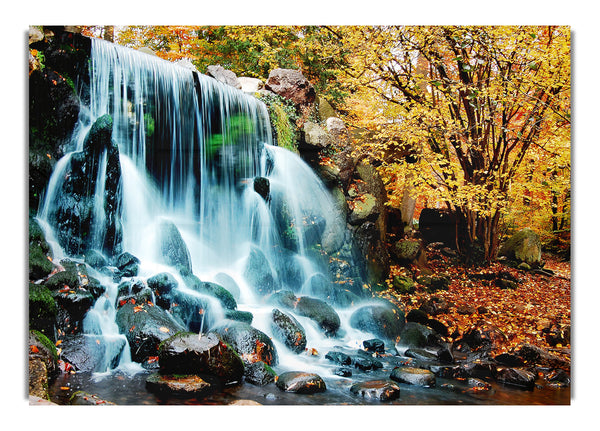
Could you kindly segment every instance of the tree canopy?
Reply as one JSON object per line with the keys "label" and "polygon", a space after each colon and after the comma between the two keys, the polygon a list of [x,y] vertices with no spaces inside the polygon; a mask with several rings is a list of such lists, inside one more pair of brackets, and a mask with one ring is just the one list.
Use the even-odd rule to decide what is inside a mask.
{"label": "tree canopy", "polygon": [[348,124],[369,131],[369,138],[355,142],[355,151],[367,156],[379,168],[387,187],[391,205],[397,205],[409,195],[420,198],[430,206],[444,206],[458,213],[460,224],[459,249],[469,256],[478,247],[488,261],[492,259],[498,247],[502,227],[517,226],[524,222],[551,232],[570,229],[570,31],[568,27],[534,26],[130,26],[116,34],[117,42],[134,47],[148,46],[160,56],[172,60],[188,58],[203,72],[209,64],[219,64],[239,75],[265,78],[276,67],[300,69],[315,86],[320,95],[333,102]]}

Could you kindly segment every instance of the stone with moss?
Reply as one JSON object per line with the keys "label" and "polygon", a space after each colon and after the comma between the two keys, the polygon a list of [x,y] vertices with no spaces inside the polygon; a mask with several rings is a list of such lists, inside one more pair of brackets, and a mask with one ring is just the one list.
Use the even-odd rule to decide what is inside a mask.
{"label": "stone with moss", "polygon": [[29,327],[40,332],[50,338],[54,339],[54,325],[58,310],[57,305],[51,292],[46,286],[29,283]]}
{"label": "stone with moss", "polygon": [[538,235],[531,228],[526,228],[519,231],[509,238],[502,246],[499,251],[499,255],[518,262],[524,262],[532,268],[536,268],[542,266],[541,251],[541,241]]}

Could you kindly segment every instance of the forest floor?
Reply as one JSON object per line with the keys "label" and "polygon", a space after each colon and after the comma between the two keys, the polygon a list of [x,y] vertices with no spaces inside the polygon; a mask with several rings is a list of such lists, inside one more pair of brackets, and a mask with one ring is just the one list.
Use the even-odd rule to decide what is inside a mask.
{"label": "forest floor", "polygon": [[[451,281],[448,290],[440,290],[430,293],[418,284],[414,293],[400,295],[391,288],[381,293],[389,299],[404,304],[406,313],[433,298],[443,298],[449,305],[446,311],[432,317],[448,326],[450,336],[445,340],[451,342],[474,327],[495,334],[492,353],[493,356],[503,353],[512,353],[524,344],[533,344],[569,361],[571,357],[570,335],[571,327],[571,266],[569,261],[562,260],[550,254],[543,254],[544,268],[553,271],[553,276],[514,269],[498,261],[488,267],[472,268],[457,265],[450,259],[439,254],[432,256],[428,253],[428,266],[435,274],[445,273],[451,276]],[[500,273],[507,270],[519,281],[517,289],[502,289],[489,280],[479,278],[482,274]],[[393,266],[390,278],[403,273],[403,268]]]}

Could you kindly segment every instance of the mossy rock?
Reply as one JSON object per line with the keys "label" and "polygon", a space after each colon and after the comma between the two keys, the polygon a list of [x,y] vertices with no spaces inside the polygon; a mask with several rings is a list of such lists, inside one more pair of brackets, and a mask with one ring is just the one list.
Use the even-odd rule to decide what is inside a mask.
{"label": "mossy rock", "polygon": [[410,278],[405,276],[397,275],[393,279],[392,284],[395,291],[400,294],[405,294],[414,293],[415,289],[415,285],[414,281]]}
{"label": "mossy rock", "polygon": [[56,319],[58,308],[51,291],[46,286],[29,283],[29,328],[36,330],[48,337],[54,339],[54,323]]}
{"label": "mossy rock", "polygon": [[520,262],[524,262],[533,268],[540,267],[542,262],[541,257],[541,241],[538,235],[531,228],[525,228],[516,233],[500,248],[499,255]]}

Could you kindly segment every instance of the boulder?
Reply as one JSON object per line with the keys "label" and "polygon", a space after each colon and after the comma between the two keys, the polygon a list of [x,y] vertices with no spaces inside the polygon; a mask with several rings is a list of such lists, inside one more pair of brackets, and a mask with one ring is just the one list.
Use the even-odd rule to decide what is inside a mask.
{"label": "boulder", "polygon": [[310,104],[314,102],[316,97],[316,93],[313,87],[310,83],[303,75],[301,71],[289,69],[273,69],[270,73],[264,88],[282,97],[291,100],[297,106]]}
{"label": "boulder", "polygon": [[379,210],[376,197],[369,193],[365,193],[356,197],[355,199],[351,201],[350,206],[351,211],[348,218],[348,222],[352,225],[358,225],[368,221],[374,222],[379,217]]}
{"label": "boulder", "polygon": [[299,144],[300,147],[310,150],[322,150],[328,147],[332,142],[331,138],[327,131],[317,124],[309,121],[304,123],[301,135],[301,140]]}
{"label": "boulder", "polygon": [[542,262],[541,257],[541,242],[539,237],[531,228],[526,228],[519,231],[509,238],[502,246],[499,251],[499,256],[505,256],[509,259],[519,262],[524,262],[532,268],[540,267]]}
{"label": "boulder", "polygon": [[405,325],[405,316],[403,311],[394,306],[390,303],[381,302],[375,304],[365,305],[357,309],[350,317],[350,324],[353,328],[368,332],[377,337],[394,342],[400,334]]}
{"label": "boulder", "polygon": [[183,268],[185,271],[192,272],[191,256],[187,247],[178,229],[174,223],[165,219],[159,224],[158,229],[160,233],[160,252],[166,264],[170,266]]}
{"label": "boulder", "polygon": [[400,389],[398,385],[393,382],[386,380],[376,380],[374,381],[366,381],[353,384],[350,388],[350,392],[360,396],[368,400],[377,401],[387,401],[397,399],[400,397]]}
{"label": "boulder", "polygon": [[279,375],[276,385],[281,391],[290,392],[301,394],[311,394],[319,392],[324,392],[326,389],[326,385],[322,378],[318,374],[295,371],[290,371]]}
{"label": "boulder", "polygon": [[352,358],[348,355],[342,352],[338,351],[329,351],[325,356],[325,358],[339,365],[351,365],[352,363]]}
{"label": "boulder", "polygon": [[385,342],[379,339],[370,339],[368,340],[364,340],[363,342],[363,346],[366,351],[369,352],[385,353]]}
{"label": "boulder", "polygon": [[301,324],[291,315],[284,313],[277,309],[273,309],[271,316],[271,327],[274,337],[284,344],[291,350],[296,353],[301,353],[305,350],[307,341],[305,331]]}
{"label": "boulder", "polygon": [[254,385],[258,386],[262,386],[266,385],[275,381],[276,375],[273,369],[263,362],[262,361],[259,361],[249,364],[245,367],[244,375],[245,381]]}
{"label": "boulder", "polygon": [[160,373],[164,375],[171,375],[186,374],[215,376],[225,384],[240,382],[244,373],[244,365],[239,355],[216,334],[211,332],[203,336],[193,333],[179,333],[167,339],[161,343],[158,355],[159,359]]}
{"label": "boulder", "polygon": [[407,294],[415,292],[415,284],[412,278],[405,276],[400,275],[396,275],[392,280],[392,284],[394,291],[400,294]]}
{"label": "boulder", "polygon": [[134,362],[142,362],[149,357],[158,355],[159,344],[176,333],[187,330],[184,326],[175,322],[169,313],[157,306],[141,305],[135,305],[129,301],[116,312],[116,322],[120,332],[126,336],[131,350],[131,357]]}
{"label": "boulder", "polygon": [[111,337],[107,339],[101,336],[79,334],[65,337],[61,346],[62,350],[61,355],[61,359],[71,365],[77,372],[103,372],[117,367],[126,344],[125,337]]}
{"label": "boulder", "polygon": [[327,336],[335,336],[340,326],[340,318],[336,311],[324,301],[310,297],[304,296],[299,298],[295,306],[295,312],[302,316],[308,317],[317,323],[317,324]]}
{"label": "boulder", "polygon": [[249,285],[253,288],[255,292],[261,295],[265,295],[273,292],[277,290],[278,286],[269,262],[262,251],[254,246],[250,252],[244,270],[243,275]]}
{"label": "boulder", "polygon": [[202,294],[211,296],[217,299],[225,309],[234,310],[237,308],[237,303],[232,294],[223,287],[215,283],[202,281],[197,277],[191,274],[184,277],[184,281],[188,287]]}
{"label": "boulder", "polygon": [[229,70],[224,69],[221,65],[209,65],[207,68],[206,74],[214,78],[218,81],[222,83],[233,87],[237,89],[242,89],[242,86],[238,79],[236,74]]}
{"label": "boulder", "polygon": [[240,298],[240,289],[237,283],[232,277],[225,273],[219,273],[215,275],[214,280],[215,282],[223,287],[230,292],[237,302]]}
{"label": "boulder", "polygon": [[411,367],[398,367],[393,369],[390,378],[393,380],[402,383],[419,386],[432,387],[436,385],[436,379],[434,373],[428,370]]}
{"label": "boulder", "polygon": [[154,275],[147,279],[147,284],[150,289],[152,289],[156,299],[156,304],[163,308],[168,309],[170,305],[169,297],[172,290],[177,288],[178,283],[172,274],[165,272]]}
{"label": "boulder", "polygon": [[270,183],[268,178],[262,177],[255,177],[253,183],[253,187],[255,192],[259,194],[266,202],[270,202]]}
{"label": "boulder", "polygon": [[241,87],[241,90],[247,93],[253,94],[264,88],[264,84],[261,80],[257,78],[247,77],[237,77],[238,81]]}
{"label": "boulder", "polygon": [[247,311],[235,310],[225,310],[225,319],[233,320],[250,324],[252,323],[254,317],[252,313]]}
{"label": "boulder", "polygon": [[124,252],[117,257],[114,265],[118,268],[118,272],[121,277],[134,277],[138,275],[139,269],[140,260],[129,252]]}
{"label": "boulder", "polygon": [[236,352],[240,355],[245,363],[250,363],[262,361],[271,366],[277,365],[278,361],[278,357],[277,352],[270,338],[261,331],[246,323],[237,321],[227,320],[212,328],[211,331],[215,333],[225,342],[231,345]]}

